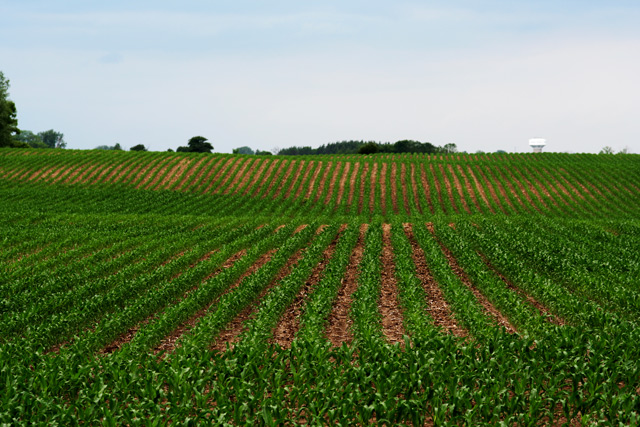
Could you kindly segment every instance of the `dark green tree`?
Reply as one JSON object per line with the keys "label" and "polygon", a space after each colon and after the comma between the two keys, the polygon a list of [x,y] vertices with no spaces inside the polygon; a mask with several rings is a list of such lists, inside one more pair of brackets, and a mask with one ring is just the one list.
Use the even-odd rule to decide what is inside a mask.
{"label": "dark green tree", "polygon": [[17,113],[15,103],[9,99],[9,91],[10,83],[8,79],[5,79],[4,75],[0,70],[0,147],[29,147],[25,143],[13,140],[13,136],[21,132],[18,128]]}
{"label": "dark green tree", "polygon": [[45,144],[39,136],[31,131],[27,130],[21,130],[21,132],[13,137],[13,140],[19,142],[28,144],[32,148],[49,148],[49,146]]}
{"label": "dark green tree", "polygon": [[379,145],[374,142],[370,142],[361,146],[358,151],[359,154],[366,154],[364,155],[373,154],[379,152],[379,147],[377,146]]}
{"label": "dark green tree", "polygon": [[44,131],[37,134],[46,145],[50,148],[66,148],[66,142],[64,141],[64,137],[63,133],[54,131],[53,129],[49,129],[51,130]]}
{"label": "dark green tree", "polygon": [[130,151],[148,151],[148,150],[143,144],[139,144],[130,148]]}
{"label": "dark green tree", "polygon": [[210,153],[215,148],[208,142],[207,138],[200,136],[193,136],[188,142],[188,146],[181,146],[177,148],[176,152],[205,152]]}
{"label": "dark green tree", "polygon": [[244,146],[233,149],[232,152],[234,154],[240,154],[251,155],[255,154],[254,150],[247,146]]}
{"label": "dark green tree", "polygon": [[266,151],[265,149],[265,151],[257,150],[255,154],[258,155],[271,155],[273,154],[269,151]]}

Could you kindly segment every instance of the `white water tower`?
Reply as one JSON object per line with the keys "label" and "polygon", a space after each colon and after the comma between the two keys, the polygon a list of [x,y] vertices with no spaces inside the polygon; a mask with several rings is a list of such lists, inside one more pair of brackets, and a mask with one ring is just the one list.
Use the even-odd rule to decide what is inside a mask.
{"label": "white water tower", "polygon": [[546,143],[546,139],[540,138],[531,138],[533,139],[529,139],[529,144],[533,149],[533,153],[538,153],[542,152],[543,147],[545,147]]}

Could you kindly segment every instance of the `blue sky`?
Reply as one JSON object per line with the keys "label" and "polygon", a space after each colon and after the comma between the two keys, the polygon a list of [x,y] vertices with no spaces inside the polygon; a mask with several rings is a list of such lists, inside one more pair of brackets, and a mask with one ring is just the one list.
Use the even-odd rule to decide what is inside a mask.
{"label": "blue sky", "polygon": [[37,132],[53,128],[64,133],[69,148],[88,148],[119,143],[125,148],[141,143],[153,150],[174,149],[196,134],[209,138],[217,151],[226,152],[243,145],[268,150],[296,145],[316,145],[346,139],[389,141],[412,139],[438,144],[455,143],[461,151],[529,151],[527,139],[538,136],[548,138],[548,151],[597,152],[605,145],[640,153],[640,53],[640,3],[626,0],[596,1],[358,1],[154,1],[0,1],[0,68],[11,81],[10,93],[18,109],[19,127]]}

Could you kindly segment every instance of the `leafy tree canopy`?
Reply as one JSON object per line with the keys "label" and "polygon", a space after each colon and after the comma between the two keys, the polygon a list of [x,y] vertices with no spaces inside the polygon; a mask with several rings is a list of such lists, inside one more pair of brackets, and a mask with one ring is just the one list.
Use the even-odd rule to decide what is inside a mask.
{"label": "leafy tree canopy", "polygon": [[21,132],[18,128],[17,113],[15,103],[9,99],[9,80],[5,78],[4,74],[0,71],[0,147],[28,147],[28,144],[14,140],[13,136]]}
{"label": "leafy tree canopy", "polygon": [[247,146],[243,146],[233,149],[232,152],[234,154],[240,154],[251,155],[255,154],[254,151],[254,150]]}
{"label": "leafy tree canopy", "polygon": [[132,146],[130,149],[130,151],[148,151],[148,149],[142,144],[137,144],[139,145]]}
{"label": "leafy tree canopy", "polygon": [[206,137],[200,136],[193,136],[188,142],[188,146],[181,146],[177,148],[176,152],[205,152],[210,153],[215,148],[208,141]]}
{"label": "leafy tree canopy", "polygon": [[51,130],[44,131],[37,134],[44,143],[50,148],[66,148],[66,142],[64,141],[64,137],[63,133],[54,131],[53,129],[49,129]]}

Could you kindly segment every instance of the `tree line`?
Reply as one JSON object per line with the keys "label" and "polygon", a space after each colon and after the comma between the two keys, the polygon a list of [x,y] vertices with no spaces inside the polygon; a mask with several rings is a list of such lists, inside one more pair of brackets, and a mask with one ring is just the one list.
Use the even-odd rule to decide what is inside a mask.
{"label": "tree line", "polygon": [[280,150],[277,154],[282,155],[312,155],[335,154],[363,154],[386,153],[423,153],[428,154],[451,153],[456,153],[457,149],[456,144],[450,143],[443,146],[439,146],[426,142],[422,142],[414,140],[400,140],[394,143],[385,142],[349,140],[324,144],[317,148],[313,148],[309,146],[296,146]]}

